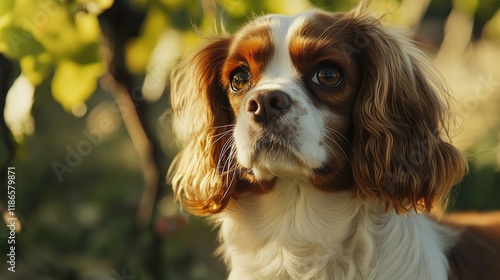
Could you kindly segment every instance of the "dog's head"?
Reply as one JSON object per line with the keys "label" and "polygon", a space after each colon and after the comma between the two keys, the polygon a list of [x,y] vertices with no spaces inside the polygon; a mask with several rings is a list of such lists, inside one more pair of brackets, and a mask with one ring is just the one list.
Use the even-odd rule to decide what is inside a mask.
{"label": "dog's head", "polygon": [[173,72],[171,93],[175,132],[182,145],[182,150],[171,167],[170,177],[176,196],[187,209],[196,214],[209,214],[221,211],[232,196],[244,191],[266,192],[272,189],[274,180],[280,177],[291,177],[310,181],[315,187],[328,192],[350,189],[360,197],[381,199],[390,208],[403,212],[413,209],[429,209],[433,204],[445,200],[451,186],[458,182],[466,170],[465,158],[446,141],[447,110],[444,102],[447,92],[428,59],[403,33],[381,25],[378,20],[358,10],[347,13],[328,13],[312,10],[293,16],[268,15],[255,19],[235,34],[216,38]]}

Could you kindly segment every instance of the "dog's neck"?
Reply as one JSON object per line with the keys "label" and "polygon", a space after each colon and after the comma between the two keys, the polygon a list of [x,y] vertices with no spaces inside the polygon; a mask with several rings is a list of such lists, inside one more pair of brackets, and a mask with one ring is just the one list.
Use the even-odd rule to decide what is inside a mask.
{"label": "dog's neck", "polygon": [[454,233],[448,233],[439,225],[427,217],[411,213],[405,216],[399,216],[392,212],[387,213],[383,204],[373,201],[361,200],[348,191],[332,193],[326,193],[318,190],[308,183],[295,179],[278,179],[272,191],[266,194],[244,193],[230,202],[226,210],[214,217],[216,224],[220,225],[221,246],[219,252],[231,270],[229,279],[388,279],[396,274],[398,279],[447,279],[447,262],[443,251],[453,241]]}

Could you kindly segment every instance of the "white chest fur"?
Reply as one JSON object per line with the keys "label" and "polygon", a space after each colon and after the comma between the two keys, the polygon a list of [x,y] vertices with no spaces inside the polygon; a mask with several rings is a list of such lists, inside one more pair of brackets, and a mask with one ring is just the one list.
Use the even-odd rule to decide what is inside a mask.
{"label": "white chest fur", "polygon": [[322,192],[299,180],[278,179],[272,192],[265,194],[245,193],[237,199],[233,199],[223,213],[216,215],[213,220],[220,226],[221,245],[219,252],[230,269],[229,279],[410,279],[447,279],[447,263],[444,251],[452,241],[454,234],[445,232],[444,228],[427,217],[413,213],[406,216],[399,216],[394,213],[385,213],[383,206],[354,197],[350,192],[332,193]]}

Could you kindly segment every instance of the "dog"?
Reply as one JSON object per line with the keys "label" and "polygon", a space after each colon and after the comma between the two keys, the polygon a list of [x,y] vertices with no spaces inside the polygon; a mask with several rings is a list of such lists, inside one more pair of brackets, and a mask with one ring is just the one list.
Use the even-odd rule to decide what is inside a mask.
{"label": "dog", "polygon": [[269,15],[258,17],[234,34],[218,36],[173,70],[171,82],[171,103],[173,114],[173,128],[182,148],[170,168],[168,176],[176,198],[187,211],[208,218],[219,230],[221,244],[217,252],[228,267],[230,279],[395,279],[500,279],[500,230],[471,225],[463,226],[428,215],[432,209],[446,205],[451,188],[458,183],[467,171],[466,157],[450,143],[448,105],[450,96],[444,82],[428,57],[414,45],[407,32],[385,26],[359,6],[348,13],[329,13],[319,10],[310,10],[293,16]]}

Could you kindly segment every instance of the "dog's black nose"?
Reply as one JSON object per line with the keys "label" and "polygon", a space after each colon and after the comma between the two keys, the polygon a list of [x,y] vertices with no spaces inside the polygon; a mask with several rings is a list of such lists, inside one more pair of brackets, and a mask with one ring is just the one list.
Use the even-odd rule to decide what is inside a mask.
{"label": "dog's black nose", "polygon": [[291,106],[291,98],[285,93],[279,90],[273,90],[269,91],[260,91],[255,93],[252,97],[247,100],[246,105],[246,109],[247,113],[255,122],[263,124],[267,124],[271,122],[277,118],[285,113]]}

